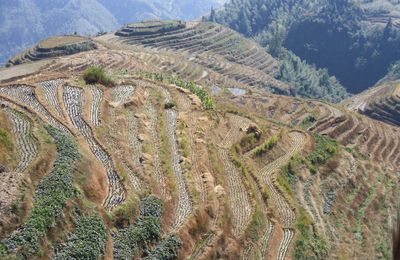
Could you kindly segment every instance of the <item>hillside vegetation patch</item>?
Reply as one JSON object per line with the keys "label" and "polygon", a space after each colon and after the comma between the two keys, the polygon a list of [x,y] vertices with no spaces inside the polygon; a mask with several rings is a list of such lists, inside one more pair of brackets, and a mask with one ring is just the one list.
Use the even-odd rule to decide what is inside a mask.
{"label": "hillside vegetation patch", "polygon": [[97,84],[101,84],[107,86],[112,86],[114,85],[114,81],[112,80],[110,76],[108,76],[106,72],[103,68],[95,66],[91,66],[84,72],[83,77],[85,83],[90,85]]}
{"label": "hillside vegetation patch", "polygon": [[153,251],[149,251],[149,246],[156,243],[161,239],[162,233],[162,225],[161,220],[164,210],[164,206],[162,200],[157,197],[150,195],[141,200],[139,208],[139,216],[137,219],[136,223],[115,233],[114,238],[114,259],[131,259],[137,255],[141,249],[146,255],[150,255],[145,259],[176,259],[177,253],[181,245],[181,242],[179,238],[175,236],[171,236],[159,243]]}
{"label": "hillside vegetation patch", "polygon": [[315,136],[314,134],[315,143],[315,147],[313,151],[308,157],[308,158],[313,165],[317,165],[324,164],[332,157],[338,153],[339,149],[339,144],[337,141],[321,135],[316,134]]}
{"label": "hillside vegetation patch", "polygon": [[41,238],[46,235],[47,231],[54,226],[56,219],[61,216],[66,203],[70,200],[78,196],[78,192],[74,185],[73,173],[75,169],[76,162],[81,159],[77,144],[71,137],[56,129],[48,126],[47,130],[54,139],[57,146],[57,157],[52,172],[39,183],[35,196],[33,209],[26,223],[9,237],[0,242],[0,258],[13,251],[22,250],[27,257],[34,255],[38,250]]}
{"label": "hillside vegetation patch", "polygon": [[205,88],[193,82],[189,82],[174,78],[175,77],[166,76],[162,74],[156,73],[143,72],[141,75],[142,76],[149,79],[165,83],[172,84],[182,88],[187,89],[192,93],[199,97],[205,109],[210,110],[211,110],[215,109],[215,104],[214,100]]}
{"label": "hillside vegetation patch", "polygon": [[257,156],[261,156],[266,153],[266,152],[270,150],[278,143],[279,139],[279,137],[275,135],[274,135],[270,138],[263,144],[257,148],[255,149],[254,154]]}
{"label": "hillside vegetation patch", "polygon": [[82,216],[77,218],[76,223],[76,227],[74,231],[68,236],[67,241],[58,248],[56,256],[53,258],[54,260],[75,259],[98,259],[100,255],[104,255],[108,236],[107,230],[102,219],[97,213],[92,216]]}
{"label": "hillside vegetation patch", "polygon": [[304,209],[301,209],[296,225],[296,226],[300,233],[297,241],[295,247],[295,251],[294,258],[298,260],[321,259],[327,259],[329,250],[329,245],[322,237],[318,235],[311,219],[308,215]]}

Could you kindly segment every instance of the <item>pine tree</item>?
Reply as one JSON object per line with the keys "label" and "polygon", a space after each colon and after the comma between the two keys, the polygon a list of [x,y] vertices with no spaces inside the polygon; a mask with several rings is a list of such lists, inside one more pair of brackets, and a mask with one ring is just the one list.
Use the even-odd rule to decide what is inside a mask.
{"label": "pine tree", "polygon": [[210,18],[208,19],[212,22],[216,22],[216,13],[213,7],[211,7]]}

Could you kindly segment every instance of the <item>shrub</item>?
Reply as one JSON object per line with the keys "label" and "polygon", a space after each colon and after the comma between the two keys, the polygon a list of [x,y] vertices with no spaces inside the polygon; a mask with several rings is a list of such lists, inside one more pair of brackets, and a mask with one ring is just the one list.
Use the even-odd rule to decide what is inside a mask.
{"label": "shrub", "polygon": [[78,218],[74,232],[69,235],[67,241],[59,247],[55,256],[53,259],[57,260],[60,259],[91,259],[95,260],[99,259],[99,256],[104,255],[108,236],[107,230],[105,226],[103,221],[100,216],[96,214],[88,217],[84,216]]}
{"label": "shrub", "polygon": [[311,162],[313,165],[322,164],[326,163],[329,159],[337,153],[339,149],[339,145],[337,141],[320,135],[315,135],[315,147],[314,151],[310,154],[308,158]]}
{"label": "shrub", "polygon": [[300,125],[301,127],[306,128],[307,128],[317,121],[317,120],[314,115],[310,115],[302,121]]}
{"label": "shrub", "polygon": [[167,109],[171,109],[175,107],[176,106],[174,102],[167,102],[166,104],[165,102],[164,108]]}
{"label": "shrub", "polygon": [[91,66],[85,71],[83,75],[83,79],[85,80],[86,84],[101,84],[107,86],[112,86],[115,84],[114,83],[111,78],[107,75],[104,69],[96,66]]}
{"label": "shrub", "polygon": [[241,139],[239,144],[242,151],[246,152],[250,150],[255,146],[257,145],[261,138],[261,134],[256,132],[252,132],[247,134]]}
{"label": "shrub", "polygon": [[13,143],[12,138],[9,132],[2,128],[0,128],[0,141],[8,150],[12,150],[13,148]]}
{"label": "shrub", "polygon": [[140,206],[140,212],[141,216],[151,216],[161,218],[162,215],[164,210],[163,207],[163,203],[161,199],[155,196],[151,195],[141,200]]}
{"label": "shrub", "polygon": [[287,165],[282,168],[282,173],[281,173],[283,177],[287,180],[289,184],[293,186],[297,182],[298,178],[293,168],[294,168],[294,162],[292,159]]}
{"label": "shrub", "polygon": [[171,235],[157,245],[155,249],[149,252],[148,251],[148,256],[143,259],[148,260],[158,260],[156,259],[170,260],[177,259],[178,253],[179,248],[182,246],[182,241],[175,235]]}
{"label": "shrub", "polygon": [[274,135],[275,136],[273,136],[263,144],[257,148],[256,149],[254,152],[254,153],[256,156],[260,156],[262,155],[273,148],[277,143],[279,141],[279,137]]}
{"label": "shrub", "polygon": [[296,226],[299,231],[299,237],[296,243],[295,252],[295,259],[303,260],[308,259],[327,259],[328,251],[329,251],[329,247],[328,243],[324,239],[324,238],[319,236],[316,232],[312,221],[304,209],[300,209],[300,214],[297,221]]}
{"label": "shrub", "polygon": [[130,259],[135,256],[139,248],[146,248],[149,243],[156,242],[161,238],[162,231],[161,218],[164,210],[162,200],[152,195],[141,200],[139,208],[140,208],[140,216],[134,225],[132,225],[128,228],[120,230],[114,234],[114,259]]}

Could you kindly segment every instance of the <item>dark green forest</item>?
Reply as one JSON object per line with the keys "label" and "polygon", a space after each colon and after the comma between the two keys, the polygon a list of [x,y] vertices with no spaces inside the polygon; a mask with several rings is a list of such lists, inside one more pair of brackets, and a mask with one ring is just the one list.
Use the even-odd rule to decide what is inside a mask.
{"label": "dark green forest", "polygon": [[[231,0],[223,10],[212,10],[211,14],[204,19],[224,24],[248,37],[254,38],[274,56],[280,60],[282,65],[280,79],[294,84],[300,96],[320,97],[324,98],[327,94],[334,95],[326,100],[337,101],[347,96],[340,86],[344,85],[349,93],[358,93],[372,86],[387,74],[389,69],[396,61],[400,60],[400,32],[398,24],[392,20],[390,12],[400,10],[400,5],[398,1],[384,1],[319,0]],[[329,76],[334,75],[338,80]]]}

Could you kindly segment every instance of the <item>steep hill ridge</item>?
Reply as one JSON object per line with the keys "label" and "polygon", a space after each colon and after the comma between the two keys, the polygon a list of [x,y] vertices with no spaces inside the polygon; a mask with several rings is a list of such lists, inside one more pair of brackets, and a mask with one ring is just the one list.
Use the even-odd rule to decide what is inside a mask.
{"label": "steep hill ridge", "polygon": [[352,110],[369,116],[369,117],[389,123],[395,125],[400,126],[400,109],[399,105],[400,99],[400,81],[388,81],[381,84],[349,99],[344,101],[343,104]]}
{"label": "steep hill ridge", "polygon": [[41,42],[34,47],[26,51],[11,59],[7,64],[7,66],[16,65],[32,61],[61,56],[69,55],[84,51],[92,50],[97,48],[95,43],[90,39],[86,37],[76,36],[63,36],[61,37],[52,37]]}

